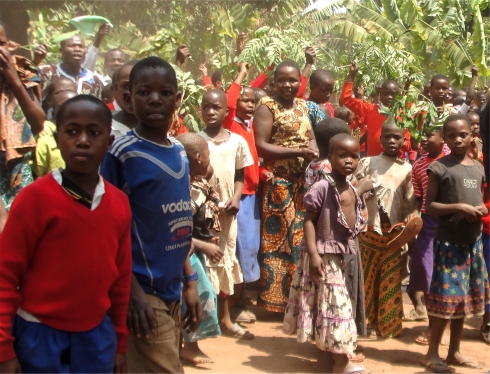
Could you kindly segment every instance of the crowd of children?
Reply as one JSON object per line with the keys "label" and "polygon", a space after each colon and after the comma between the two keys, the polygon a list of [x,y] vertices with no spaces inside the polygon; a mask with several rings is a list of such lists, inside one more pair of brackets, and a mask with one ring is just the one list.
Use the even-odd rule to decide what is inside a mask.
{"label": "crowd of children", "polygon": [[[37,66],[12,53],[5,29],[0,22],[0,196],[0,372],[183,372],[182,361],[196,365],[214,362],[199,348],[198,341],[221,334],[252,341],[255,337],[242,324],[254,322],[257,316],[245,307],[244,288],[248,284],[258,291],[257,307],[284,315],[283,332],[297,335],[298,342],[314,341],[320,352],[318,363],[321,372],[366,373],[358,337],[396,337],[402,333],[402,321],[428,320],[428,330],[415,340],[429,348],[421,363],[431,372],[448,372],[448,365],[481,368],[480,364],[459,352],[465,316],[482,315],[481,338],[490,345],[490,290],[487,273],[490,260],[488,181],[488,138],[489,109],[484,92],[474,93],[478,71],[474,67],[469,91],[454,89],[451,96],[448,77],[437,74],[424,87],[422,99],[431,101],[446,118],[443,127],[425,133],[420,145],[381,111],[381,106],[390,107],[400,86],[394,79],[383,82],[373,102],[353,86],[358,66],[353,62],[341,90],[339,104],[329,102],[336,82],[333,73],[318,68],[310,74],[316,55],[311,46],[305,50],[306,66],[302,71],[296,62],[285,60],[244,86],[251,65],[240,62],[234,83],[223,88],[219,71],[210,78],[202,64],[204,93],[200,106],[203,131],[190,134],[176,112],[182,100],[174,67],[156,56],[130,61],[118,48],[106,53],[103,73],[94,71],[101,41],[110,31],[103,24],[93,45],[86,52],[84,38],[76,35],[60,43],[62,63],[41,67],[42,56],[36,59]],[[404,316],[402,296],[402,248],[411,246],[410,284],[407,291],[415,309]],[[442,361],[438,350],[450,320],[449,355]],[[176,64],[181,67],[191,52],[183,45],[178,51]]]}

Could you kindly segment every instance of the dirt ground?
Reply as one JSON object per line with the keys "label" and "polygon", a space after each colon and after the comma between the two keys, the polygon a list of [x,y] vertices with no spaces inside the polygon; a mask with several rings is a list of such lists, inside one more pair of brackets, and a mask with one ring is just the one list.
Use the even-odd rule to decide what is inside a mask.
{"label": "dirt ground", "polygon": [[[316,373],[315,366],[318,349],[312,344],[298,344],[295,337],[287,336],[281,332],[282,316],[269,313],[257,308],[252,305],[248,308],[257,314],[257,323],[245,325],[249,331],[255,335],[255,339],[251,341],[238,340],[221,336],[217,338],[205,340],[199,343],[202,350],[215,360],[214,364],[201,365],[198,367],[184,366],[185,373],[254,373],[258,372],[275,373]],[[427,322],[406,322],[403,327],[403,332],[401,336],[393,339],[382,339],[359,342],[364,348],[365,361],[361,364],[373,373],[421,373],[426,372],[425,368],[419,365],[428,347],[414,343],[414,339],[426,329]],[[456,373],[490,373],[490,347],[481,341],[478,328],[481,324],[481,318],[475,317],[466,321],[461,347],[462,354],[479,362],[483,365],[483,370],[457,368]],[[404,294],[404,309],[407,314],[411,309],[411,304],[406,294]],[[441,347],[440,354],[444,359],[447,352],[447,347]]]}

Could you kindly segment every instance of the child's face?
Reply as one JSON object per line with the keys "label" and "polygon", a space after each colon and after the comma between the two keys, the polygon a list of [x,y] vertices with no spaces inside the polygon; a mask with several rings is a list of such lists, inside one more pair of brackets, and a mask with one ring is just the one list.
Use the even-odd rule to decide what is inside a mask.
{"label": "child's face", "polygon": [[255,108],[256,101],[255,100],[255,93],[251,88],[245,87],[237,103],[236,113],[237,117],[243,120],[249,120],[252,118]]}
{"label": "child's face", "polygon": [[177,91],[174,81],[168,72],[161,68],[146,68],[140,71],[132,85],[131,89],[130,102],[125,104],[130,104],[134,115],[142,126],[154,129],[159,129],[167,132],[171,124],[173,114],[175,110],[181,104],[181,93]]}
{"label": "child's face", "polygon": [[70,105],[66,108],[63,116],[57,126],[58,129],[55,137],[62,156],[66,164],[66,168],[77,174],[96,174],[105,155],[112,143],[113,138],[110,134],[110,124],[107,123],[100,107],[93,103],[81,101]]}
{"label": "child's face", "polygon": [[453,86],[449,86],[448,92],[447,94],[447,98],[445,100],[446,103],[453,103],[453,99],[454,91],[455,91]]}
{"label": "child's face", "polygon": [[423,150],[431,154],[440,154],[440,152],[442,152],[444,145],[444,140],[441,132],[440,131],[436,131],[430,133],[428,132],[424,134],[424,136],[421,141],[421,145]]}
{"label": "child's face", "polygon": [[276,92],[283,100],[290,101],[294,100],[297,93],[300,87],[300,75],[298,71],[294,68],[289,66],[284,66],[277,70],[274,78],[275,84],[275,88]]}
{"label": "child's face", "polygon": [[450,122],[446,124],[444,131],[444,139],[450,150],[452,154],[461,156],[466,154],[467,150],[470,145],[472,139],[470,126],[468,124],[465,120],[456,120]]}
{"label": "child's face", "polygon": [[334,150],[329,154],[329,159],[333,170],[344,176],[351,175],[357,169],[358,163],[360,156],[360,150],[359,143],[353,139],[347,139],[337,142],[334,146]]}
{"label": "child's face", "polygon": [[391,157],[397,157],[399,154],[399,152],[403,145],[405,140],[405,130],[400,128],[393,124],[383,126],[380,138],[380,142],[384,149],[384,155]]}
{"label": "child's face", "polygon": [[114,98],[118,105],[127,112],[131,112],[131,107],[126,106],[126,102],[131,102],[131,99],[129,87],[129,79],[130,73],[132,69],[132,66],[124,66],[119,72],[117,81],[114,84]]}
{"label": "child's face", "polygon": [[265,87],[264,88],[265,93],[266,91],[267,96],[271,97],[272,96],[276,94],[276,90],[275,86],[274,75],[272,74],[269,78]]}
{"label": "child's face", "polygon": [[433,100],[439,103],[446,102],[447,102],[447,100],[449,89],[449,83],[447,80],[443,79],[436,79],[431,86],[430,91],[430,95],[432,99]]}
{"label": "child's face", "polygon": [[310,92],[309,99],[314,102],[318,104],[322,104],[329,101],[333,91],[334,85],[334,79],[326,79],[317,85],[310,87]]}
{"label": "child's face", "polygon": [[202,115],[203,120],[207,127],[213,128],[222,126],[224,120],[228,112],[227,105],[225,101],[221,96],[216,93],[206,93],[203,98],[201,107]]}
{"label": "child's face", "polygon": [[468,115],[469,120],[470,120],[472,135],[474,137],[476,137],[480,135],[480,117],[475,113],[471,115]]}
{"label": "child's face", "polygon": [[390,83],[381,89],[379,97],[380,102],[386,107],[390,107],[394,96],[398,90],[398,86],[394,83]]}

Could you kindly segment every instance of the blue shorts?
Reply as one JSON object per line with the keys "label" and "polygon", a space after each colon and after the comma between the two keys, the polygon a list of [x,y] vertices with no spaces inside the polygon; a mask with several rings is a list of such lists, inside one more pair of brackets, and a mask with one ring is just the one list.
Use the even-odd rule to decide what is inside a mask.
{"label": "blue shorts", "polygon": [[117,345],[117,339],[111,319],[106,315],[101,323],[91,330],[83,332],[68,332],[52,328],[42,323],[29,322],[16,315],[13,325],[14,348],[23,373],[113,373],[114,367],[114,361]]}

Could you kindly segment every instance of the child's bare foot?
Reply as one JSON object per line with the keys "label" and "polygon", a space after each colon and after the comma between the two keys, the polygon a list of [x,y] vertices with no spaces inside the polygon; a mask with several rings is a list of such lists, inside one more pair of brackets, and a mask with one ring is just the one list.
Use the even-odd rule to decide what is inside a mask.
{"label": "child's bare foot", "polygon": [[183,347],[180,352],[180,359],[186,361],[191,364],[195,365],[211,363],[214,363],[214,361],[201,351],[199,347],[197,342],[185,342]]}

